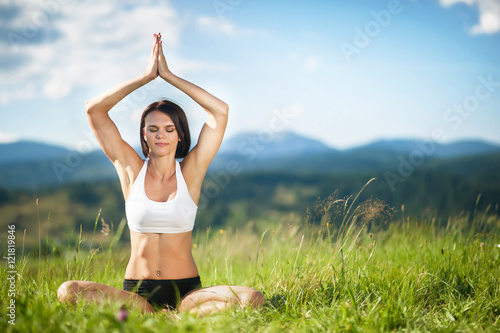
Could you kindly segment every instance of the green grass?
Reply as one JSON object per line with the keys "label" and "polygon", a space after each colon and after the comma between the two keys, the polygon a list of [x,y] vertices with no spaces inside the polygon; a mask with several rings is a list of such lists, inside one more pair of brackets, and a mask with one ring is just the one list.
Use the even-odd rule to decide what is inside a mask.
{"label": "green grass", "polygon": [[121,305],[112,303],[105,306],[87,304],[68,307],[57,302],[56,289],[65,280],[90,280],[120,288],[130,251],[127,245],[117,242],[121,232],[118,228],[105,237],[98,230],[87,236],[77,235],[67,247],[52,245],[49,238],[40,240],[48,254],[40,258],[31,254],[22,255],[22,232],[17,229],[17,253],[16,312],[15,327],[7,322],[7,267],[4,259],[0,273],[2,287],[0,332],[149,332],[172,331],[184,332],[281,331],[318,332],[325,331],[374,332],[397,331],[466,332],[498,332],[500,327],[500,236],[496,233],[500,228],[500,218],[496,213],[486,212],[451,218],[447,221],[419,220],[404,216],[404,211],[387,220],[390,212],[380,201],[372,200],[358,204],[353,200],[338,199],[333,195],[315,204],[304,218],[291,213],[288,217],[267,226],[260,221],[251,221],[240,229],[219,229],[196,233],[193,237],[193,251],[204,286],[227,284],[251,286],[263,292],[266,299],[264,307],[258,310],[233,310],[199,319],[189,314],[180,314],[180,320],[169,319],[165,314],[144,315],[137,312],[129,312],[128,320],[121,322],[114,317]]}

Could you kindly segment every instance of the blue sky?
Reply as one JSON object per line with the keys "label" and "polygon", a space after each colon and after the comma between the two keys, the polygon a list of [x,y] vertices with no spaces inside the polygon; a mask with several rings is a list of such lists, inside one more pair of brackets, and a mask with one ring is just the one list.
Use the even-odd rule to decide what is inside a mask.
{"label": "blue sky", "polygon": [[[256,131],[268,136],[287,130],[322,141],[335,148],[348,148],[379,139],[403,138],[432,139],[443,142],[474,138],[500,143],[500,0],[360,1],[308,1],[218,0],[146,1],[0,0],[0,142],[27,139],[58,144],[83,151],[98,148],[90,132],[84,110],[84,101],[122,81],[141,74],[146,66],[154,32],[162,32],[166,57],[173,72],[213,93],[231,106],[226,138],[245,131]],[[139,145],[138,127],[140,114],[147,105],[160,98],[168,98],[177,102],[186,110],[195,140],[207,115],[182,93],[158,79],[125,99],[111,113],[125,140],[135,147]]]}

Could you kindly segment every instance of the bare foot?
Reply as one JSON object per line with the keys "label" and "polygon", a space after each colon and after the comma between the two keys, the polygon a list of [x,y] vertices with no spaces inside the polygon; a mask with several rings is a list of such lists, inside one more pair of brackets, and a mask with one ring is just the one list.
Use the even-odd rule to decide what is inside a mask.
{"label": "bare foot", "polygon": [[166,314],[167,314],[170,319],[179,320],[181,319],[179,315],[175,313],[176,312],[167,308],[164,309],[161,309],[161,313],[162,312]]}

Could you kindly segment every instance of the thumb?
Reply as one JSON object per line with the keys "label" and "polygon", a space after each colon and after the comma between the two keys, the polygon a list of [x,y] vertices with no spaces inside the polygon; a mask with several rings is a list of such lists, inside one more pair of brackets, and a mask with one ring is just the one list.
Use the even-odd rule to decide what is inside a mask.
{"label": "thumb", "polygon": [[155,59],[157,59],[159,54],[159,43],[155,45],[154,49],[153,53],[154,51],[154,55]]}
{"label": "thumb", "polygon": [[160,40],[158,44],[158,53],[160,57],[164,57],[162,45],[162,41]]}

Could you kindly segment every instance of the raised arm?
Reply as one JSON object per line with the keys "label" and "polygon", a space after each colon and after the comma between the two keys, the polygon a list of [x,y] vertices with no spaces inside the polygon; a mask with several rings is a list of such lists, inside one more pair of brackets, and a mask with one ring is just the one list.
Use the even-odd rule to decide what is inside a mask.
{"label": "raised arm", "polygon": [[221,144],[227,123],[228,117],[228,105],[216,97],[199,87],[173,74],[169,69],[163,52],[160,34],[159,47],[159,51],[158,72],[160,77],[185,93],[201,106],[208,114],[207,119],[200,133],[197,144],[184,159],[183,163],[191,166],[186,166],[191,174],[202,181],[207,169],[217,152]]}
{"label": "raised arm", "polygon": [[90,125],[100,145],[105,153],[115,166],[120,174],[119,168],[124,168],[139,160],[142,161],[136,152],[122,138],[116,126],[109,116],[108,111],[121,100],[129,94],[142,86],[155,79],[158,75],[158,39],[156,35],[155,36],[148,65],[144,73],[134,78],[119,84],[112,88],[92,98],[85,103],[85,107]]}

